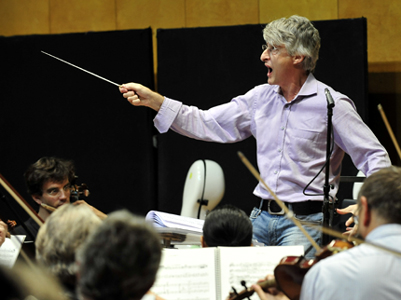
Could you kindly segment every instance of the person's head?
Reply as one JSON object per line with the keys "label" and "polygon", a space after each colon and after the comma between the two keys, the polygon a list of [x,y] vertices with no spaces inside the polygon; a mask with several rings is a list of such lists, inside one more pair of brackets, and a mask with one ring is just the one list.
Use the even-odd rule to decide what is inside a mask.
{"label": "person's head", "polygon": [[203,228],[203,237],[201,238],[202,246],[205,247],[228,246],[250,246],[252,243],[252,224],[249,218],[243,210],[231,205],[226,205],[222,206],[219,206],[213,210],[206,216]]}
{"label": "person's head", "polygon": [[75,170],[73,162],[71,161],[53,157],[43,157],[29,167],[24,175],[29,194],[31,195],[35,202],[39,204],[43,203],[56,208],[64,204],[70,202],[70,192],[71,184],[75,178]]}
{"label": "person's head", "polygon": [[378,171],[369,176],[364,182],[359,192],[358,199],[358,210],[357,214],[359,221],[358,231],[364,238],[372,230],[379,225],[392,223],[401,224],[401,168],[399,167],[392,166]]}
{"label": "person's head", "polygon": [[126,299],[133,300],[140,299],[151,287],[155,280],[161,257],[161,245],[160,238],[151,224],[147,223],[143,217],[136,216],[125,210],[111,213],[87,240],[79,251],[77,260],[79,267],[78,293],[84,299],[97,300]]}
{"label": "person's head", "polygon": [[[267,24],[263,31],[263,36],[266,43],[263,54],[262,52],[261,60],[265,62],[270,59],[273,61],[277,57],[282,56],[286,57],[293,66],[300,68],[308,74],[309,73],[314,71],[319,54],[320,44],[320,39],[319,32],[307,18],[295,15],[288,18],[284,18],[278,19]],[[276,68],[281,66],[275,65],[269,66],[269,75],[273,75]],[[273,85],[278,83],[272,82]]]}
{"label": "person's head", "polygon": [[39,231],[35,244],[36,248],[36,258],[37,262],[50,271],[54,275],[58,277],[62,283],[68,287],[73,287],[76,283],[76,274],[77,268],[75,254],[79,246],[83,243],[90,233],[96,229],[102,222],[88,206],[84,205],[75,205],[69,204],[61,207],[51,214]]}

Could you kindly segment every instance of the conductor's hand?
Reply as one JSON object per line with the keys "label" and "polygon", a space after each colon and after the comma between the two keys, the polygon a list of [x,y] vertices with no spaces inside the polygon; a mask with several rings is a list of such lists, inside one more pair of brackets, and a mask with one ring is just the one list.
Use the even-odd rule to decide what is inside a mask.
{"label": "conductor's hand", "polygon": [[357,209],[357,205],[355,204],[356,205],[351,205],[343,209],[337,209],[337,213],[342,214],[352,214],[352,216],[345,222],[346,228],[347,231],[342,234],[347,235],[350,237],[354,236],[356,236],[358,227],[356,223],[353,227],[349,227],[354,223],[354,214],[355,214]]}
{"label": "conductor's hand", "polygon": [[123,95],[123,97],[127,99],[129,103],[135,106],[146,106],[151,108],[158,112],[164,100],[163,96],[157,93],[142,85],[135,83],[126,83],[128,84],[123,84],[119,87],[120,91]]}

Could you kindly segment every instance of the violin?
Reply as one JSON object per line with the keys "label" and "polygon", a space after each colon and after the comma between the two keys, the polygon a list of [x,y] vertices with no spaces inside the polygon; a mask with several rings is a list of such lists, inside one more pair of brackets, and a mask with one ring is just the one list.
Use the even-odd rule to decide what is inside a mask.
{"label": "violin", "polygon": [[[245,288],[244,290],[239,293],[236,294],[234,291],[234,293],[230,292],[229,300],[239,300],[243,299],[248,298],[254,294],[255,292],[255,290],[251,288]],[[272,287],[276,287],[277,289],[277,283],[274,277],[273,279],[271,279],[256,283],[258,285],[265,291]]]}
{"label": "violin", "polygon": [[70,202],[72,203],[79,200],[81,196],[88,197],[90,193],[88,187],[85,183],[83,183],[80,185],[78,185],[75,183],[78,178],[79,177],[75,175],[74,179],[72,179],[71,186]]}
{"label": "violin", "polygon": [[[351,248],[354,246],[351,242],[340,240],[334,240],[326,246],[315,253],[315,259],[306,259],[302,256],[287,256],[281,259],[280,263],[276,267],[274,271],[274,279],[271,279],[257,283],[266,293],[269,288],[274,287],[281,291],[291,300],[298,300],[300,296],[302,284],[304,277],[310,268],[320,260],[337,253]],[[250,288],[244,290],[237,294],[230,293],[230,296],[229,300],[239,300],[247,298],[254,294],[254,289]]]}
{"label": "violin", "polygon": [[88,187],[85,183],[82,183],[80,186],[75,184],[73,185],[72,186],[70,198],[71,202],[79,201],[81,196],[88,197],[90,193]]}

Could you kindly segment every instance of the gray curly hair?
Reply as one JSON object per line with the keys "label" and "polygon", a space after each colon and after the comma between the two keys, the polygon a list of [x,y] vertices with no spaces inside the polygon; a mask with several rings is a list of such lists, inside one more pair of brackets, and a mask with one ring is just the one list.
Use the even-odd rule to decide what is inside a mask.
{"label": "gray curly hair", "polygon": [[50,216],[39,230],[37,238],[35,242],[36,250],[36,260],[53,274],[57,276],[64,285],[75,285],[76,277],[75,278],[76,271],[75,254],[77,250],[93,230],[94,231],[102,222],[98,216],[86,205],[81,205],[65,204],[53,212]]}
{"label": "gray curly hair", "polygon": [[274,46],[284,45],[289,55],[292,56],[297,54],[306,56],[303,62],[302,62],[304,70],[308,72],[313,72],[315,68],[319,53],[320,45],[320,39],[319,32],[307,18],[295,15],[291,16],[292,17],[278,19],[267,24],[263,31],[263,37],[267,44]]}

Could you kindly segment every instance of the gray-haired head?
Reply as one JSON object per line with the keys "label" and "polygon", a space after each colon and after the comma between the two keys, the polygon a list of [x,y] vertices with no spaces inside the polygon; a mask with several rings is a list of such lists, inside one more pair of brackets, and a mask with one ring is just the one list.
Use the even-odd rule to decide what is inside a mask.
{"label": "gray-haired head", "polygon": [[382,222],[389,223],[401,224],[401,167],[392,166],[390,167],[381,169],[368,177],[364,182],[359,192],[358,199],[359,204],[361,196],[367,197],[367,203],[370,209],[376,211],[377,216],[381,218]]}
{"label": "gray-haired head", "polygon": [[143,217],[136,216],[125,210],[111,213],[88,239],[78,253],[79,275],[78,292],[83,299],[100,300],[110,300],[114,299],[127,300],[141,299],[154,283],[161,259],[161,245],[160,238],[151,224],[147,223]]}
{"label": "gray-haired head", "polygon": [[267,24],[263,31],[263,37],[268,45],[276,46],[284,45],[289,55],[293,56],[296,55],[301,55],[305,56],[303,63],[303,69],[309,73],[314,71],[318,58],[320,46],[320,39],[319,32],[307,18],[295,15],[288,18],[284,18],[278,19]]}
{"label": "gray-haired head", "polygon": [[70,204],[65,204],[53,212],[40,229],[35,243],[36,249],[36,260],[53,274],[57,276],[63,284],[69,288],[75,287],[76,281],[76,271],[75,254],[80,245],[84,242],[88,235],[98,227],[102,222],[88,206],[82,205],[77,206]]}

